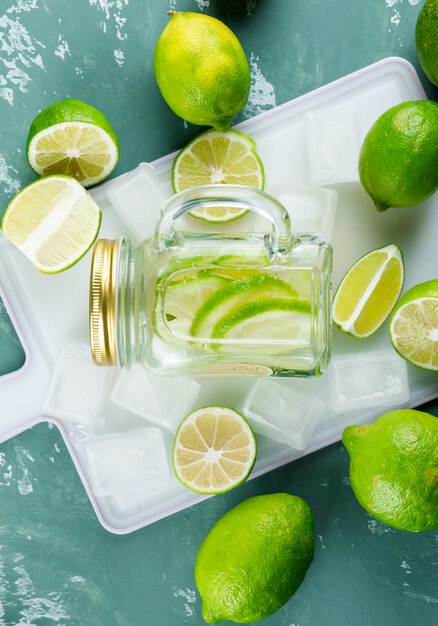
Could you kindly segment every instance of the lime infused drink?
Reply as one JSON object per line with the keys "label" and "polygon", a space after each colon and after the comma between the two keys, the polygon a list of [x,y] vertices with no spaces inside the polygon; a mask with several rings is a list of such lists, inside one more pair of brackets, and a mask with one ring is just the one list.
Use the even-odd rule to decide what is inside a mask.
{"label": "lime infused drink", "polygon": [[[292,237],[287,212],[275,199],[260,190],[239,185],[205,185],[186,190],[173,197],[163,209],[154,239],[147,240],[137,247],[128,241],[100,240],[95,248],[91,277],[90,331],[94,357],[97,363],[126,366],[139,362],[163,374],[200,375],[314,376],[325,372],[331,351],[330,283],[331,265],[331,248],[318,234]],[[272,223],[272,232],[268,235],[226,232],[198,232],[177,231],[176,219],[186,212],[211,210],[216,207],[259,213]]]}

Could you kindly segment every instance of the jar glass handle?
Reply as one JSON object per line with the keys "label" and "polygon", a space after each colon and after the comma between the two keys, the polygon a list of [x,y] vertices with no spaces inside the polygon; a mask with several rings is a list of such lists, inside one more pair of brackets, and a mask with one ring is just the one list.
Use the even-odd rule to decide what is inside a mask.
{"label": "jar glass handle", "polygon": [[161,211],[159,220],[156,227],[155,239],[157,247],[161,251],[178,244],[178,235],[175,229],[175,221],[187,213],[200,208],[218,206],[253,211],[270,222],[272,226],[272,232],[265,235],[265,245],[269,255],[283,254],[289,251],[294,243],[292,235],[289,214],[281,203],[269,194],[256,188],[240,185],[227,185],[210,184],[191,188],[183,191],[170,198]]}

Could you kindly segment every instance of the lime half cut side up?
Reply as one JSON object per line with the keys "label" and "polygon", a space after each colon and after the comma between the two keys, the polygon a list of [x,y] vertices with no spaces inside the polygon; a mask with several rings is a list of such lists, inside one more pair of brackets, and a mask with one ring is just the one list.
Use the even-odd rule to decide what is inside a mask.
{"label": "lime half cut side up", "polygon": [[412,364],[423,369],[438,372],[438,278],[418,285],[408,290],[397,305],[391,317],[389,328],[390,338],[395,349],[401,356]]}
{"label": "lime half cut side up", "polygon": [[[262,163],[255,150],[256,144],[251,138],[237,131],[220,132],[213,129],[199,135],[180,151],[174,162],[172,173],[172,184],[175,192],[179,192],[192,187],[208,184],[239,184],[264,189],[264,171]],[[239,218],[248,211],[243,209],[221,206],[215,206],[198,209],[189,213],[194,217],[200,218],[210,222],[227,222]]]}
{"label": "lime half cut side up", "polygon": [[71,176],[87,187],[97,184],[107,178],[117,164],[119,153],[117,138],[106,116],[100,111],[84,102],[73,99],[67,99],[52,104],[41,112],[32,122],[27,141],[27,158],[32,169],[41,176],[60,174]]}
{"label": "lime half cut side up", "polygon": [[21,250],[42,273],[58,273],[72,266],[84,256],[96,239],[101,224],[101,212],[94,200],[75,179],[65,176],[48,176],[40,179],[21,190],[8,205],[2,219],[1,228],[5,236]]}
{"label": "lime half cut side up", "polygon": [[333,303],[333,321],[342,331],[358,338],[368,337],[381,327],[391,312],[400,295],[404,279],[404,267],[401,249],[393,243],[383,247],[372,251],[361,258],[352,266],[342,280],[335,295]]}
{"label": "lime half cut side up", "polygon": [[174,470],[177,478],[185,486],[199,493],[214,494],[225,492],[244,482],[250,474],[256,458],[256,443],[254,435],[247,421],[237,412],[230,408],[218,406],[209,406],[194,411],[183,420],[176,434],[173,453]]}

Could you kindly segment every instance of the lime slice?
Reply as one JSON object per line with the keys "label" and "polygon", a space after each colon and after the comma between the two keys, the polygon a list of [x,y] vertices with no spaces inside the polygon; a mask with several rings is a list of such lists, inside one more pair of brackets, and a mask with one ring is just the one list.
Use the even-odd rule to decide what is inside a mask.
{"label": "lime slice", "polygon": [[397,305],[391,317],[389,328],[390,338],[394,347],[401,356],[412,364],[426,370],[438,371],[438,278],[430,281],[417,285],[406,292]]}
{"label": "lime slice", "polygon": [[[212,338],[225,340],[230,343],[216,344],[218,350],[225,352],[240,352],[245,348],[257,353],[266,352],[271,353],[288,352],[295,348],[309,346],[311,335],[311,310],[310,303],[305,301],[276,298],[247,303],[235,308],[232,312],[224,317],[217,323],[212,332]],[[242,346],[242,340],[246,345]]]}
{"label": "lime slice", "polygon": [[[213,276],[199,272],[195,273],[191,272],[190,277],[174,282],[171,281],[164,289],[164,299],[163,314],[166,327],[174,336],[187,337],[196,312],[211,295],[230,282],[227,279],[219,276]],[[157,300],[158,307],[160,307],[160,300]]]}
{"label": "lime slice", "polygon": [[93,107],[79,100],[67,99],[53,104],[42,111],[32,122],[27,141],[27,157],[30,165],[35,172],[42,176],[57,174],[63,174],[71,176],[77,180],[86,188],[104,180],[113,170],[117,164],[119,153],[116,135],[105,115]]}
{"label": "lime slice", "polygon": [[70,267],[82,258],[95,241],[100,227],[101,211],[93,199],[75,179],[65,176],[49,176],[36,181],[21,190],[11,201],[7,207],[2,219],[1,228],[5,236],[21,250],[42,273],[58,273]]}
{"label": "lime slice", "polygon": [[279,279],[269,275],[258,274],[241,280],[234,281],[219,290],[206,300],[195,315],[190,330],[192,337],[210,338],[214,328],[220,320],[233,311],[235,307],[264,299],[277,298],[294,299],[297,294],[291,286]]}
{"label": "lime slice", "polygon": [[333,321],[342,331],[359,338],[368,337],[381,327],[392,310],[401,292],[404,278],[404,267],[401,249],[393,243],[372,251],[361,258],[352,266],[340,283],[333,302]]}
{"label": "lime slice", "polygon": [[[212,129],[196,137],[184,148],[179,152],[173,164],[172,177],[172,183],[175,193],[196,186],[207,184],[235,184],[246,185],[262,189],[264,185],[264,172],[262,163],[255,150],[256,144],[251,138],[239,132],[230,130],[226,132],[222,132]],[[242,209],[216,206],[203,208],[189,213],[193,216],[211,222],[226,222],[239,218],[248,211]]]}
{"label": "lime slice", "polygon": [[209,406],[195,411],[186,417],[179,427],[174,441],[173,460],[175,474],[182,484],[199,493],[210,494],[224,493],[244,482],[250,473],[256,459],[256,443],[254,435],[247,421],[239,413],[232,409],[218,406]]}

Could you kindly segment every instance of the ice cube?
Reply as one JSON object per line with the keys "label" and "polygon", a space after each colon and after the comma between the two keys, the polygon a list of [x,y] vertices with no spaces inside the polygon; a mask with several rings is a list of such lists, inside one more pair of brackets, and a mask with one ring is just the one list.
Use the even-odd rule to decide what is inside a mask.
{"label": "ice cube", "polygon": [[318,185],[345,182],[354,182],[359,180],[358,171],[359,154],[361,145],[356,120],[356,112],[352,109],[331,109],[311,112],[306,115],[306,125],[311,184]]}
{"label": "ice cube", "polygon": [[[272,180],[267,187],[267,191],[283,204],[290,215],[292,231],[296,233],[319,233],[329,242],[332,238],[338,201],[338,191],[278,181]],[[265,231],[260,228],[263,218],[257,218],[257,230]]]}
{"label": "ice cube", "polygon": [[248,418],[255,432],[300,450],[305,449],[319,421],[325,405],[322,401],[309,395],[295,391],[291,387],[268,378],[259,380],[250,390],[241,406],[242,413]]}
{"label": "ice cube", "polygon": [[68,420],[77,424],[93,429],[101,427],[104,423],[101,411],[103,401],[109,382],[111,371],[107,368],[99,367],[95,365],[92,359],[89,346],[69,340],[62,347],[54,369],[48,393],[44,405],[43,410],[46,415]]}
{"label": "ice cube", "polygon": [[358,409],[383,405],[400,405],[406,403],[409,398],[409,388],[406,362],[392,351],[378,351],[373,353],[359,353],[333,359],[329,369],[331,393],[331,400],[334,407],[340,410]]}
{"label": "ice cube", "polygon": [[90,482],[91,489],[96,496],[106,496],[133,491],[137,491],[149,487],[154,488],[169,482],[169,467],[162,432],[155,428],[147,428],[121,433],[113,433],[94,438],[83,443],[86,462],[86,472]]}
{"label": "ice cube", "polygon": [[193,408],[201,389],[198,383],[190,379],[178,377],[166,377],[154,375],[139,365],[135,365],[129,370],[122,370],[116,381],[110,398],[116,403],[145,418],[149,421],[174,433],[183,419]]}
{"label": "ice cube", "polygon": [[112,508],[116,511],[118,516],[124,516],[132,514],[144,508],[147,503],[155,502],[157,498],[161,500],[167,497],[170,489],[181,485],[172,473],[167,482],[156,486],[151,486],[133,491],[116,493],[111,498],[111,502]]}
{"label": "ice cube", "polygon": [[143,163],[135,169],[107,186],[106,195],[112,206],[137,240],[141,241],[154,235],[155,225],[161,209],[169,195],[167,188],[158,177],[153,166],[147,163]]}

